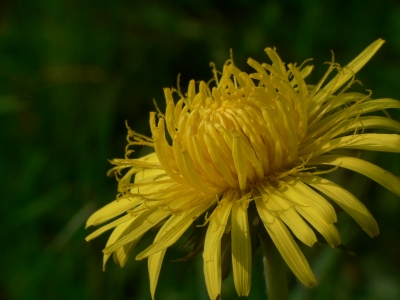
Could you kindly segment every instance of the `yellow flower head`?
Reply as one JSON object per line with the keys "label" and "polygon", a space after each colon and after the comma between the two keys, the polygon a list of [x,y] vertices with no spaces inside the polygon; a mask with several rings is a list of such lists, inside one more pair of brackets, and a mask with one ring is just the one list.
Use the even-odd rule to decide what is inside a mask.
{"label": "yellow flower head", "polygon": [[[129,145],[146,145],[154,148],[154,152],[138,159],[114,159],[115,171],[126,169],[126,174],[119,179],[119,197],[113,202],[94,213],[87,221],[87,226],[98,225],[119,216],[87,237],[88,241],[109,229],[114,229],[104,250],[104,264],[112,253],[116,262],[123,266],[130,251],[147,231],[159,223],[160,228],[152,245],[138,255],[136,259],[147,258],[153,299],[164,254],[201,215],[205,214],[206,233],[203,253],[205,278],[210,299],[217,299],[221,289],[221,238],[228,235],[231,243],[232,267],[235,287],[240,296],[248,295],[250,288],[252,260],[252,240],[251,227],[259,220],[261,229],[267,232],[288,265],[303,284],[310,287],[316,285],[316,279],[292,235],[308,246],[312,246],[317,240],[314,230],[318,231],[332,247],[340,245],[340,236],[335,226],[336,214],[327,197],[340,206],[372,237],[379,233],[378,225],[364,205],[345,189],[320,176],[330,166],[329,172],[339,167],[358,172],[374,180],[400,196],[400,179],[367,161],[351,156],[344,149],[359,149],[392,152],[400,152],[400,135],[364,133],[364,129],[385,129],[400,132],[400,123],[386,117],[365,114],[389,108],[400,108],[400,102],[392,99],[371,99],[369,95],[347,91],[353,82],[354,76],[385,42],[377,39],[344,69],[333,62],[323,79],[316,86],[306,85],[304,78],[312,71],[312,66],[299,67],[295,64],[284,64],[273,48],[265,49],[273,64],[261,64],[249,58],[248,63],[256,72],[249,74],[240,71],[230,59],[224,66],[221,74],[214,70],[215,85],[191,81],[186,94],[168,88],[164,89],[167,105],[165,114],[150,113],[151,139],[129,130]],[[338,74],[326,84],[327,78],[336,69]],[[175,93],[181,98],[176,103],[173,97]]]}

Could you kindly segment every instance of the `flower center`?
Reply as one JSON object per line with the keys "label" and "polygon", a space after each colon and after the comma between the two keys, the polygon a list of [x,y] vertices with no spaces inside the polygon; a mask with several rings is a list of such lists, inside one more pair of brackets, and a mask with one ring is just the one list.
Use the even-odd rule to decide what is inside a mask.
{"label": "flower center", "polygon": [[[243,191],[251,184],[264,178],[275,171],[280,171],[296,160],[300,142],[306,131],[306,119],[299,95],[290,81],[284,80],[282,74],[278,80],[274,75],[256,73],[249,75],[240,71],[231,66],[225,66],[220,82],[211,91],[205,82],[200,82],[198,94],[195,92],[194,81],[189,84],[188,96],[174,103],[171,90],[165,89],[167,104],[165,119],[167,129],[173,140],[172,147],[173,161],[160,161],[170,176],[208,194],[220,193],[230,188],[239,188]],[[156,128],[164,127],[163,123],[157,127],[153,124],[153,138],[157,139]],[[161,151],[167,151],[160,146],[156,150],[158,157]],[[257,87],[253,78],[260,81]],[[169,164],[168,168],[163,165]]]}
{"label": "flower center", "polygon": [[[268,101],[268,96],[260,94],[254,98],[243,96],[223,101],[220,105],[214,104],[200,116],[199,109],[195,109],[190,113],[189,120],[193,116],[194,122],[189,125],[189,134],[196,142],[193,148],[195,156],[191,155],[193,160],[205,160],[211,163],[208,167],[204,169],[210,179],[212,178],[212,183],[226,187],[245,189],[248,185],[265,177],[271,172],[279,169],[295,160],[298,150],[297,134],[289,112],[280,100],[274,101]],[[236,94],[243,93],[246,89],[239,89]],[[196,169],[203,169],[200,163]],[[198,149],[194,149],[197,145]]]}

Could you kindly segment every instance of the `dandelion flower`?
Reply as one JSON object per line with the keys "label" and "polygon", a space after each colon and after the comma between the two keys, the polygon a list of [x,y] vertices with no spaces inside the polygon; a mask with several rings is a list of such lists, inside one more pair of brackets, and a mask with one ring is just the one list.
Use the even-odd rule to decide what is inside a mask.
{"label": "dandelion flower", "polygon": [[[400,107],[400,102],[392,99],[372,99],[370,94],[349,92],[355,75],[383,44],[384,40],[376,40],[343,69],[333,60],[326,74],[317,85],[307,85],[304,80],[314,67],[308,65],[284,64],[274,49],[269,48],[265,50],[273,64],[261,64],[250,58],[247,63],[256,71],[250,74],[240,71],[230,58],[224,66],[222,73],[214,71],[214,78],[210,83],[190,81],[186,95],[179,90],[164,89],[166,101],[166,113],[150,113],[151,138],[139,134],[129,129],[128,137],[129,145],[144,145],[154,148],[154,153],[135,159],[127,157],[113,160],[114,172],[126,171],[119,179],[119,194],[116,200],[97,211],[87,220],[87,227],[111,221],[88,236],[88,241],[113,228],[104,252],[104,264],[112,254],[116,262],[123,267],[130,252],[146,232],[157,225],[159,230],[152,244],[137,256],[138,260],[148,258],[151,294],[153,298],[164,254],[198,218],[204,216],[201,223],[206,230],[203,249],[204,271],[208,293],[212,300],[220,295],[222,276],[221,246],[223,237],[229,237],[234,283],[237,292],[241,297],[249,294],[251,280],[253,240],[252,228],[256,220],[260,220],[260,228],[265,229],[286,263],[304,285],[311,287],[317,283],[310,267],[294,238],[309,246],[317,242],[315,231],[319,232],[331,247],[341,244],[339,232],[334,224],[337,220],[331,201],[340,206],[372,237],[379,233],[378,225],[366,207],[349,192],[321,175],[339,168],[351,169],[368,177],[400,196],[400,179],[375,165],[352,155],[351,149],[393,152],[400,152],[400,136],[396,134],[366,133],[373,129],[382,129],[400,132],[400,123],[385,116],[371,116],[371,112]],[[329,82],[327,78],[337,72]],[[174,100],[176,94],[180,100]]]}

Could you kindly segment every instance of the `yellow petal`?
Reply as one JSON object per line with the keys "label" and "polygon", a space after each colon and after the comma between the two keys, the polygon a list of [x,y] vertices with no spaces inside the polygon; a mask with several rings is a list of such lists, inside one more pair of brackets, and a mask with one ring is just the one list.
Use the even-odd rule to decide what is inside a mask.
{"label": "yellow petal", "polygon": [[[270,198],[274,199],[281,195],[285,196],[288,201],[307,201],[302,204],[299,202],[294,205],[294,207],[316,230],[320,232],[332,247],[340,244],[340,236],[335,226],[331,225],[336,220],[336,216],[331,205],[322,197],[314,192],[304,184],[298,181],[293,181],[296,183],[292,186],[288,184],[284,188],[280,187],[279,192],[275,189],[270,189],[271,194]],[[333,215],[329,213],[328,209],[325,214],[320,212],[326,212],[322,208],[325,206],[319,205],[319,201],[324,204],[333,211]],[[293,186],[299,188],[294,190]],[[321,209],[319,211],[315,208]]]}
{"label": "yellow petal", "polygon": [[105,248],[103,251],[105,253],[113,252],[125,244],[135,240],[146,232],[151,228],[170,215],[172,211],[161,210],[155,207],[138,215],[132,224],[134,229],[125,235],[113,244]]}
{"label": "yellow petal", "polygon": [[154,254],[149,256],[148,261],[148,265],[150,284],[150,288],[152,299],[154,300],[156,286],[161,268],[162,263],[166,250],[166,249],[163,250],[158,252]]}
{"label": "yellow petal", "polygon": [[266,149],[260,136],[260,127],[255,127],[252,120],[257,119],[258,122],[263,122],[262,116],[257,110],[251,111],[250,108],[246,109],[237,109],[237,120],[241,127],[244,133],[247,138],[243,138],[243,136],[239,138],[243,152],[242,159],[246,157],[248,161],[252,166],[260,179],[264,177],[264,172],[263,167],[269,168],[268,155],[266,155]]}
{"label": "yellow petal", "polygon": [[355,129],[362,130],[374,128],[375,129],[382,129],[400,132],[400,122],[397,121],[386,117],[372,116],[365,116],[359,118],[358,121],[351,125],[346,128],[345,133],[349,132],[353,132]]}
{"label": "yellow petal", "polygon": [[307,165],[307,166],[311,166],[323,164],[338,166],[349,169],[362,174],[370,178],[383,186],[397,195],[400,196],[400,178],[381,168],[373,164],[358,158],[336,155],[325,155],[317,157],[311,158]]}
{"label": "yellow petal", "polygon": [[[155,291],[157,285],[158,279],[160,273],[161,267],[166,250],[166,248],[162,250],[149,256],[148,261],[149,278],[150,282],[150,292],[151,290],[152,299],[154,299]],[[160,240],[161,237],[164,236],[168,228],[166,226],[162,226],[155,238],[155,242]]]}
{"label": "yellow petal", "polygon": [[207,174],[210,179],[218,185],[222,186],[223,187],[230,187],[224,182],[223,178],[220,173],[218,173],[217,169],[216,171],[212,163],[207,159],[206,158],[204,153],[197,138],[197,136],[193,135],[189,141],[191,142],[191,146],[194,150],[197,160],[197,161],[201,167]]}
{"label": "yellow petal", "polygon": [[205,279],[208,292],[211,299],[217,299],[217,298],[221,291],[221,238],[225,230],[229,216],[231,212],[232,202],[235,191],[230,190],[224,194],[224,195],[218,206],[215,209],[211,217],[211,220],[206,234],[203,255]]}
{"label": "yellow petal", "polygon": [[334,201],[350,215],[371,237],[375,236],[379,234],[379,228],[377,223],[373,217],[364,205],[355,197],[349,192],[338,185],[326,179],[315,176],[309,176],[305,177],[300,177],[299,179],[325,194]]}
{"label": "yellow petal", "polygon": [[[355,73],[359,71],[371,58],[379,49],[384,43],[385,41],[382,39],[378,39],[370,45],[360,54],[354,59],[345,67],[349,69],[348,74],[348,78],[352,78],[352,73]],[[341,81],[346,81],[346,79],[342,78]],[[336,81],[332,78],[332,82]],[[343,84],[337,83],[337,85],[341,85]]]}
{"label": "yellow petal", "polygon": [[262,114],[270,135],[271,135],[273,141],[274,141],[273,145],[271,145],[271,150],[274,150],[273,155],[270,160],[272,161],[271,165],[271,169],[274,170],[278,169],[281,166],[282,162],[282,155],[284,144],[284,143],[280,134],[278,133],[277,128],[279,123],[276,120],[274,123],[274,119],[273,116],[276,115],[270,107],[266,106],[266,107],[262,109]]}
{"label": "yellow petal", "polygon": [[[133,221],[133,219],[130,221],[128,221],[116,227],[111,234],[107,242],[106,247],[109,245],[113,244],[120,236],[124,234],[125,231],[128,227]],[[107,261],[111,255],[113,253],[108,253],[103,255],[103,270],[105,270],[105,266]]]}
{"label": "yellow petal", "polygon": [[[153,175],[157,175],[161,173],[165,173],[164,170],[160,169],[145,169],[140,172],[138,172],[135,176],[135,182],[149,176]],[[159,163],[159,160],[156,153],[154,152],[140,158],[140,160],[142,160],[148,162]]]}
{"label": "yellow petal", "polygon": [[[266,48],[265,50],[267,54],[273,63],[273,65],[279,72],[282,77],[282,79],[286,79],[286,69],[281,59],[277,53],[276,52],[276,51],[271,48]],[[276,74],[275,74],[273,75],[278,75]]]}
{"label": "yellow petal", "polygon": [[331,204],[323,197],[298,180],[294,180],[293,177],[288,176],[288,177],[282,179],[283,186],[278,190],[287,198],[294,202],[303,207],[307,206],[311,207],[319,214],[329,223],[337,222],[336,214]]}
{"label": "yellow petal", "polygon": [[158,123],[158,126],[156,126],[155,113],[150,113],[150,123],[152,134],[153,134],[154,148],[158,158],[164,170],[169,176],[171,178],[177,182],[182,184],[186,184],[185,180],[178,174],[174,171],[173,166],[175,163],[172,153],[171,148],[167,142],[165,136],[165,128],[164,119],[161,118]]}
{"label": "yellow petal", "polygon": [[298,145],[299,143],[298,138],[296,133],[296,129],[292,119],[293,117],[282,102],[277,100],[276,104],[279,112],[282,119],[282,123],[281,126],[283,126],[288,134],[287,147],[290,151],[288,157],[286,157],[283,163],[287,164],[294,161],[297,156],[298,150]]}
{"label": "yellow petal", "polygon": [[320,145],[307,149],[308,153],[312,152],[315,156],[329,151],[333,149],[339,148],[356,149],[376,151],[391,152],[400,153],[400,136],[396,134],[377,134],[373,133],[371,134],[360,134],[352,136],[346,136],[334,139]]}
{"label": "yellow petal", "polygon": [[126,263],[128,259],[131,252],[137,244],[143,235],[141,235],[136,239],[126,244],[125,244],[114,252],[113,255],[114,262],[120,266],[121,267],[123,267]]}
{"label": "yellow petal", "polygon": [[329,112],[336,109],[338,107],[343,106],[347,104],[351,107],[351,104],[356,102],[367,97],[365,94],[354,92],[348,92],[343,94],[335,95],[329,100],[329,108],[328,106],[326,112]]}
{"label": "yellow petal", "polygon": [[174,145],[173,149],[174,151],[174,155],[180,171],[183,177],[190,186],[207,194],[215,195],[217,192],[216,190],[208,186],[207,184],[200,175],[198,171],[194,167],[192,159],[188,151],[181,148],[181,141],[174,141]]}
{"label": "yellow petal", "polygon": [[330,245],[332,247],[338,246],[341,242],[339,233],[336,227],[332,224],[327,222],[327,220],[322,217],[316,210],[311,207],[307,207],[295,206],[296,210],[319,232],[320,232]]}
{"label": "yellow petal", "polygon": [[174,113],[175,109],[175,106],[171,90],[169,88],[165,88],[164,90],[164,94],[166,101],[166,107],[165,120],[167,127],[168,132],[171,137],[173,137],[175,132],[175,126],[176,122]]}
{"label": "yellow petal", "polygon": [[209,202],[207,205],[200,205],[191,210],[187,213],[182,213],[182,215],[175,215],[171,216],[158,232],[152,245],[136,257],[137,260],[148,256],[148,264],[151,295],[154,300],[155,291],[162,263],[167,247],[175,242],[193,222],[195,218],[210,206]]}
{"label": "yellow petal", "polygon": [[182,212],[178,214],[172,215],[168,220],[162,227],[162,231],[158,233],[152,245],[138,255],[135,259],[139,260],[156,253],[166,248],[175,243],[192,223],[214,203],[211,199],[200,205],[197,205],[192,209],[188,211]]}
{"label": "yellow petal", "polygon": [[237,132],[233,135],[232,154],[232,155],[234,163],[236,169],[239,182],[240,189],[243,190],[246,188],[246,182],[247,178],[246,167],[243,150],[242,142],[238,133]]}
{"label": "yellow petal", "polygon": [[[270,189],[270,192],[268,200],[266,203],[266,208],[279,217],[292,231],[295,236],[308,246],[312,246],[317,240],[314,232],[305,221],[301,218],[297,212],[294,207],[295,204],[291,203],[284,195],[275,190]],[[295,195],[295,196],[297,205],[308,205],[300,200],[299,202],[299,197]]]}
{"label": "yellow petal", "polygon": [[311,73],[314,67],[313,65],[308,65],[304,67],[301,71],[301,76],[304,78],[308,77]]}
{"label": "yellow petal", "polygon": [[385,41],[381,39],[379,39],[373,43],[369,46],[360,54],[346,66],[340,70],[338,75],[337,75],[327,84],[323,88],[315,97],[313,101],[317,103],[329,94],[333,94],[336,91],[347,81],[354,76],[354,74],[358,72],[371,58],[379,49]]}
{"label": "yellow petal", "polygon": [[[363,134],[361,135],[357,135],[353,142],[350,138],[347,144],[345,142],[338,148],[343,148],[356,149],[376,151],[391,152],[400,153],[400,136],[396,134]],[[341,140],[342,138],[337,139]]]}
{"label": "yellow petal", "polygon": [[98,225],[103,223],[133,208],[142,202],[144,200],[134,197],[128,198],[122,198],[114,201],[101,208],[92,214],[87,220],[86,227]]}
{"label": "yellow petal", "polygon": [[290,209],[281,214],[280,217],[285,224],[290,228],[295,236],[305,244],[309,246],[314,245],[317,241],[317,239],[314,232],[308,225],[299,215],[292,207]]}
{"label": "yellow petal", "polygon": [[85,238],[86,241],[89,241],[95,238],[106,231],[111,229],[130,220],[131,220],[135,217],[131,216],[133,215],[127,214],[124,216],[119,218],[114,221],[103,226],[95,231]]}
{"label": "yellow petal", "polygon": [[400,101],[387,98],[382,99],[378,99],[364,102],[358,105],[356,110],[351,108],[340,110],[337,112],[324,118],[320,121],[308,128],[309,132],[321,128],[330,127],[329,125],[336,122],[336,120],[342,120],[344,116],[346,119],[359,116],[360,114],[364,114],[391,108],[396,109],[400,109]]}
{"label": "yellow petal", "polygon": [[349,117],[353,117],[358,115],[359,113],[364,114],[372,112],[379,111],[386,109],[400,109],[400,101],[394,99],[388,98],[383,98],[381,99],[376,99],[364,102],[359,105],[359,110],[353,110],[349,113]]}
{"label": "yellow petal", "polygon": [[133,229],[128,233],[126,234],[116,242],[103,250],[103,253],[112,252],[123,245],[136,239],[161,221],[169,216],[173,213],[179,211],[180,208],[184,207],[196,199],[195,195],[199,195],[198,191],[189,190],[185,191],[179,190],[168,194],[168,190],[164,193],[165,198],[156,198],[152,199],[155,204],[151,207],[148,206],[153,202],[146,202],[138,209],[131,212],[127,215],[138,215],[132,224]]}
{"label": "yellow petal", "polygon": [[256,197],[255,199],[257,210],[262,221],[271,238],[287,264],[290,268],[303,284],[309,287],[315,286],[317,282],[306,259],[286,227],[282,222],[282,221],[272,215],[267,209],[264,202],[263,197]]}
{"label": "yellow petal", "polygon": [[232,226],[232,252],[233,274],[235,287],[239,296],[248,296],[250,290],[251,282],[252,256],[251,245],[247,212],[247,206],[246,199],[242,199],[245,201],[234,201],[232,209],[232,214],[231,218]]}
{"label": "yellow petal", "polygon": [[238,186],[238,182],[236,178],[233,177],[229,167],[229,163],[226,162],[223,158],[220,152],[215,149],[214,148],[214,143],[212,139],[208,133],[204,133],[204,141],[207,149],[212,161],[212,163],[220,174],[222,175],[224,179],[230,186],[235,188]]}

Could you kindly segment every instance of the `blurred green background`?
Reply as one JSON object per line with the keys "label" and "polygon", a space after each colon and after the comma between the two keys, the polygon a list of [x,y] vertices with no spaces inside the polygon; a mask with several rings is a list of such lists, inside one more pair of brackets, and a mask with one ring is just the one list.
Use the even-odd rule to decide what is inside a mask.
{"label": "blurred green background", "polygon": [[[93,211],[114,199],[117,185],[115,179],[104,176],[110,167],[107,159],[123,157],[126,140],[125,120],[138,132],[149,135],[148,112],[154,110],[153,97],[163,107],[164,101],[162,88],[176,86],[177,75],[181,72],[181,86],[184,91],[189,79],[208,80],[212,75],[209,64],[212,60],[221,68],[233,48],[236,66],[250,71],[245,62],[248,57],[267,62],[264,47],[276,47],[284,62],[300,62],[313,57],[316,69],[307,81],[315,84],[328,67],[322,63],[331,60],[331,49],[335,51],[336,60],[343,66],[377,38],[384,38],[387,42],[359,74],[364,89],[372,89],[374,98],[387,97],[400,99],[400,5],[398,1],[326,1],[304,0],[265,1],[247,0],[217,1],[149,1],[1,0],[0,5],[0,136],[1,216],[0,299],[150,299],[146,261],[134,261],[134,254],[122,270],[110,261],[105,273],[101,271],[103,247],[107,239],[107,233],[88,244],[84,239],[92,230],[84,230],[85,220]],[[346,246],[357,254],[353,257],[338,249],[304,249],[320,283],[313,290],[302,287],[288,270],[292,299],[375,299],[400,300],[400,199],[367,178],[348,172],[336,172],[335,181],[344,185],[363,201],[377,219],[381,229],[381,235],[371,240],[346,214],[339,214],[339,228]],[[208,299],[203,277],[201,256],[187,262],[170,262],[185,255],[188,250],[180,248],[182,240],[168,251],[161,273],[156,295],[157,299]],[[249,299],[266,299],[262,267],[262,254],[258,250],[254,261],[253,282]],[[364,157],[400,176],[400,155],[366,153]],[[223,284],[223,299],[238,299],[230,276]],[[137,248],[142,249],[152,241],[150,233]],[[394,119],[400,120],[400,112],[388,111]]]}

